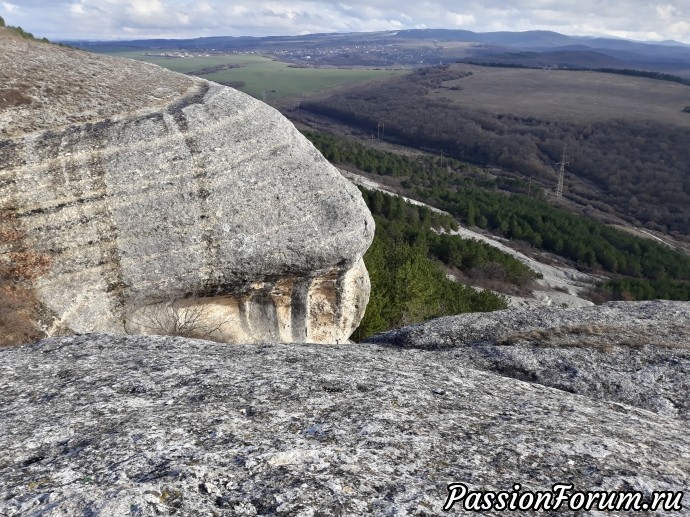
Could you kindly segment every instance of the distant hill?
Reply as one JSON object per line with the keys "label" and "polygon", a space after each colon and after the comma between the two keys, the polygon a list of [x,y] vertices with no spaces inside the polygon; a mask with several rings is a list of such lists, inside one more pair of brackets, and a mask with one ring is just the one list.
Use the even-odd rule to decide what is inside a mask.
{"label": "distant hill", "polygon": [[[536,60],[528,53],[548,53],[541,59],[549,63],[556,58],[567,65],[588,68],[599,66],[673,72],[690,76],[690,46],[676,41],[642,42],[619,39],[570,36],[551,31],[499,32],[478,33],[466,30],[431,29],[406,30],[359,33],[337,33],[294,36],[246,37],[211,37],[192,39],[161,39],[102,42],[70,41],[72,45],[107,53],[109,48],[124,47],[139,49],[182,49],[219,52],[228,51],[259,51],[270,53],[298,51],[296,55],[282,57],[286,60],[322,65],[347,65],[347,56],[353,55],[352,49],[357,45],[368,45],[371,62],[363,61],[358,55],[356,65],[434,64],[473,57],[487,58],[492,55],[499,59],[508,52],[527,52],[523,61],[516,58],[516,62],[528,66]],[[468,43],[464,47],[458,43]],[[299,50],[306,51],[301,56]],[[325,55],[317,57],[321,51]]]}
{"label": "distant hill", "polygon": [[624,68],[629,65],[626,61],[606,54],[585,49],[561,50],[544,52],[528,51],[497,53],[493,51],[488,51],[477,57],[467,58],[468,62],[488,64],[498,64],[542,68],[584,68],[588,69],[595,68]]}

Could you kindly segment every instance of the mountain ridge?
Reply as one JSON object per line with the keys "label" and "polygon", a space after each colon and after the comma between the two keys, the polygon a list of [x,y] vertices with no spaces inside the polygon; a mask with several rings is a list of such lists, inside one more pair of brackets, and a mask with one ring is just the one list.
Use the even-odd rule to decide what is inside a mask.
{"label": "mountain ridge", "polygon": [[[570,46],[578,46],[625,61],[626,66],[639,66],[646,69],[667,71],[680,67],[690,67],[690,45],[672,40],[663,42],[650,41],[644,42],[619,38],[595,36],[571,36],[552,31],[535,30],[518,31],[476,32],[458,29],[405,29],[403,30],[355,33],[324,33],[294,36],[218,36],[189,39],[165,39],[101,41],[63,40],[67,43],[87,49],[95,45],[105,48],[109,46],[130,46],[134,48],[207,50],[220,51],[236,51],[252,49],[269,53],[273,51],[295,49],[311,45],[351,46],[356,44],[387,45],[416,42],[420,45],[441,50],[444,42],[466,42],[477,46],[469,49],[470,56],[501,53],[513,49],[541,52],[563,50]],[[438,54],[441,59],[464,58],[466,50],[456,51],[450,48]],[[404,57],[396,56],[405,62]]]}

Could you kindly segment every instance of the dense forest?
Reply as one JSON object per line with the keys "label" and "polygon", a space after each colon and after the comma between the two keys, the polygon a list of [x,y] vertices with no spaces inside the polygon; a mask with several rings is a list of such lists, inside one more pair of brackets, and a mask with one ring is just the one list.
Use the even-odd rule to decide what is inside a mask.
{"label": "dense forest", "polygon": [[356,140],[338,137],[328,133],[312,131],[304,131],[305,136],[312,141],[324,156],[333,163],[352,165],[363,171],[399,178],[403,187],[408,189],[412,187],[443,188],[456,188],[479,187],[485,189],[527,194],[542,199],[545,195],[541,188],[524,180],[503,175],[496,175],[485,169],[445,156],[420,154],[413,158],[369,147]]}
{"label": "dense forest", "polygon": [[523,176],[551,183],[555,177],[553,166],[560,160],[564,142],[568,145],[569,154],[578,158],[570,164],[570,172],[593,186],[598,193],[570,190],[568,195],[581,196],[577,201],[595,204],[600,200],[649,228],[686,237],[690,235],[690,129],[666,126],[655,122],[612,121],[580,124],[521,117],[507,113],[490,113],[478,108],[463,107],[444,98],[429,99],[426,95],[447,81],[456,79],[467,73],[446,66],[429,68],[373,86],[354,87],[323,99],[302,102],[302,109],[336,118],[353,126],[370,129],[384,120],[386,139],[419,148],[430,148],[467,162],[483,165],[494,165],[518,172]]}
{"label": "dense forest", "polygon": [[472,312],[481,312],[507,308],[503,298],[487,290],[481,292],[448,279],[439,258],[448,265],[453,265],[471,274],[476,271],[502,276],[514,272],[516,282],[523,282],[533,277],[533,272],[508,255],[497,251],[482,243],[466,240],[447,234],[458,225],[452,218],[406,202],[400,198],[363,189],[363,195],[375,218],[376,230],[374,241],[364,257],[372,285],[370,300],[363,320],[351,339],[360,341],[375,333],[441,316]]}
{"label": "dense forest", "polygon": [[363,197],[372,213],[379,223],[377,227],[383,230],[385,238],[392,243],[402,241],[411,246],[421,246],[427,250],[428,256],[441,262],[450,268],[459,270],[468,276],[478,279],[492,280],[517,286],[523,286],[536,277],[535,273],[514,257],[478,240],[461,238],[450,232],[458,227],[457,222],[450,216],[438,213],[426,208],[407,203],[402,198],[385,194],[379,191],[370,191],[363,189]]}
{"label": "dense forest", "polygon": [[[437,158],[414,158],[372,149],[355,141],[322,133],[305,133],[327,158],[337,163],[354,164],[368,171],[376,171],[381,175],[396,175],[408,195],[448,212],[468,226],[476,226],[513,240],[522,241],[537,249],[548,251],[571,260],[578,268],[610,275],[615,279],[601,287],[600,297],[607,299],[652,299],[656,298],[690,300],[690,257],[648,239],[642,239],[579,215],[552,206],[537,197],[529,197],[520,192],[523,188],[499,190],[500,179],[481,179],[481,173],[469,166],[455,166],[455,161],[444,167],[439,166]],[[442,259],[446,255],[439,251],[436,256]],[[462,252],[458,251],[458,260],[462,261]],[[393,163],[401,164],[397,169]]]}

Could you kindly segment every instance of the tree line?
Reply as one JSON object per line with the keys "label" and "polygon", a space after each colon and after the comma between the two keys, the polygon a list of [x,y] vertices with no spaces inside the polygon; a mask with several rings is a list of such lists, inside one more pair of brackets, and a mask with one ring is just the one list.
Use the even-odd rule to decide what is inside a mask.
{"label": "tree line", "polygon": [[[658,298],[690,300],[690,257],[651,240],[639,238],[588,218],[552,206],[538,197],[529,197],[519,191],[499,190],[499,178],[476,181],[475,174],[481,179],[481,173],[471,167],[441,167],[429,168],[428,161],[438,159],[409,157],[372,149],[354,140],[312,132],[307,134],[317,147],[326,151],[327,157],[339,156],[342,164],[364,163],[372,170],[398,177],[409,196],[448,212],[468,226],[483,228],[510,239],[527,243],[537,249],[548,251],[571,260],[580,269],[607,274],[615,279],[600,287],[610,299],[653,299]],[[451,253],[436,247],[436,258],[443,260]],[[458,250],[453,263],[462,262],[462,256],[468,252]],[[386,162],[401,164],[400,168],[389,169],[382,165]]]}
{"label": "tree line", "polygon": [[[39,40],[31,33],[24,30],[19,26],[13,26],[7,25],[4,19],[0,16],[0,27],[5,28],[10,31],[26,39]],[[49,42],[49,40],[45,37],[40,39],[40,41]]]}
{"label": "tree line", "polygon": [[[359,342],[376,333],[442,316],[471,312],[483,312],[506,308],[507,304],[502,297],[488,290],[479,291],[450,280],[438,259],[439,253],[438,245],[442,242],[471,242],[446,234],[438,235],[437,230],[451,231],[458,224],[451,218],[422,207],[410,204],[398,197],[362,189],[363,197],[372,211],[376,224],[374,241],[364,257],[371,281],[371,295],[364,318],[351,338]],[[475,251],[482,250],[482,244],[475,241],[468,246]]]}
{"label": "tree line", "polygon": [[425,207],[405,202],[402,198],[375,191],[360,189],[373,216],[379,218],[379,225],[387,240],[394,242],[402,241],[412,246],[420,246],[427,250],[428,256],[471,277],[479,277],[504,282],[517,286],[525,285],[539,275],[511,255],[476,239],[465,239],[451,233],[459,227],[453,217],[435,212]]}
{"label": "tree line", "polygon": [[[596,68],[579,66],[570,63],[567,67],[558,68],[563,71],[583,72],[584,71],[613,74],[647,78],[651,79],[677,83],[686,85],[690,85],[690,79],[685,78],[677,75],[666,73],[646,70],[623,68],[598,67]],[[540,69],[544,67],[531,65],[526,63],[505,62],[497,61],[487,61],[469,58],[457,62],[489,67],[502,68]]]}

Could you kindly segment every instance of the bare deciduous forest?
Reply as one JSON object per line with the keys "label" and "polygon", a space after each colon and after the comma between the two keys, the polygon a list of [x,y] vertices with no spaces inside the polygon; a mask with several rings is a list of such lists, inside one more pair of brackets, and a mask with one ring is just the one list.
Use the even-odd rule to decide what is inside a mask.
{"label": "bare deciduous forest", "polygon": [[[464,87],[475,75],[464,65],[445,65],[419,70],[412,74],[369,85],[348,88],[303,102],[302,109],[334,118],[356,127],[370,129],[385,120],[386,138],[393,142],[435,150],[471,163],[501,167],[533,179],[546,188],[555,183],[554,166],[560,159],[564,146],[568,147],[569,163],[566,196],[582,205],[608,206],[631,222],[687,240],[690,236],[690,143],[690,117],[682,111],[687,102],[679,104],[672,114],[669,110],[676,97],[664,97],[666,103],[656,113],[670,113],[667,117],[660,116],[647,120],[632,113],[635,103],[645,102],[639,93],[628,98],[631,116],[623,116],[626,104],[622,101],[608,113],[605,103],[598,107],[589,102],[582,104],[582,113],[577,111],[577,99],[573,100],[563,116],[547,118],[543,109],[539,117],[520,112],[520,98],[510,98],[511,85],[503,85],[505,102],[488,110],[485,104],[471,102],[479,93],[459,101],[469,88]],[[587,72],[562,72],[581,81],[584,95],[592,97],[592,88],[600,88],[602,78],[615,77],[616,91],[625,91],[621,81],[631,81],[631,91],[638,89],[635,82],[644,81],[654,87],[656,82],[675,89],[690,98],[690,87],[651,79]],[[586,83],[578,74],[587,74],[598,79],[587,91]],[[655,103],[653,88],[644,98],[650,103]],[[550,72],[537,70],[516,70],[520,73]],[[613,93],[602,88],[602,97]],[[526,95],[515,90],[515,96]]]}

